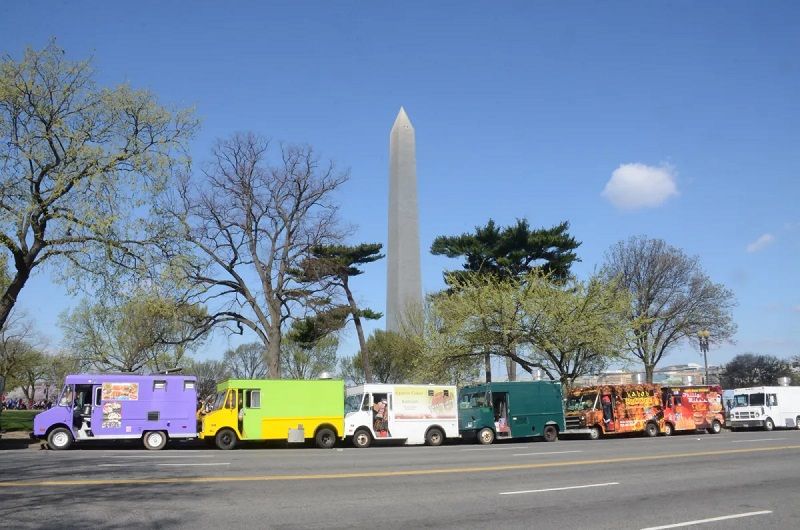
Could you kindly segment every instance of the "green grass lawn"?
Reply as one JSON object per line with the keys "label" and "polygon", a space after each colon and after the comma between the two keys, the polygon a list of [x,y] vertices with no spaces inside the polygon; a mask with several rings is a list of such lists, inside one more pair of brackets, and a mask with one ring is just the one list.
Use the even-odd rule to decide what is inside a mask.
{"label": "green grass lawn", "polygon": [[0,411],[0,430],[7,431],[33,431],[33,419],[36,414],[42,411],[34,410],[5,410]]}

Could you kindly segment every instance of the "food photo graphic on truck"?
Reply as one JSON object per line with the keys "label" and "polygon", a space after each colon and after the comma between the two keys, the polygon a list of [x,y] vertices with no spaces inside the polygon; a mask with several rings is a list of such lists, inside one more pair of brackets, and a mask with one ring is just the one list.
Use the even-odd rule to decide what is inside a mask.
{"label": "food photo graphic on truck", "polygon": [[497,439],[541,437],[546,441],[554,441],[558,439],[558,434],[565,429],[561,386],[560,382],[544,381],[520,381],[516,382],[493,382],[461,388],[459,396],[459,416],[460,432],[465,439],[477,440],[480,444],[491,444]]}
{"label": "food photo graphic on truck", "polygon": [[662,387],[662,397],[664,408],[664,419],[663,434],[670,435],[675,431],[690,431],[705,430],[710,433],[715,434],[720,433],[725,421],[722,400],[722,390],[720,386],[700,385],[686,386]]}
{"label": "food photo graphic on truck", "polygon": [[144,446],[152,450],[162,449],[169,439],[189,439],[197,437],[196,408],[197,400],[195,376],[178,375],[89,374],[68,375],[58,400],[52,408],[36,415],[34,422],[33,436],[46,440],[52,449],[67,449],[75,442],[100,440],[142,439]]}
{"label": "food photo graphic on truck", "polygon": [[455,386],[443,385],[412,385],[367,384],[347,389],[345,403],[345,435],[355,447],[366,448],[375,441],[385,442],[400,441],[408,445],[422,445],[439,446],[448,438],[457,438],[459,434],[458,426],[457,391]]}
{"label": "food photo graphic on truck", "polygon": [[572,390],[569,394],[565,403],[567,429],[566,434],[584,434],[595,440],[603,435],[630,433],[642,433],[652,437],[657,435],[664,430],[664,414],[661,395],[661,387],[653,384],[629,384],[627,385],[608,385],[583,387]]}

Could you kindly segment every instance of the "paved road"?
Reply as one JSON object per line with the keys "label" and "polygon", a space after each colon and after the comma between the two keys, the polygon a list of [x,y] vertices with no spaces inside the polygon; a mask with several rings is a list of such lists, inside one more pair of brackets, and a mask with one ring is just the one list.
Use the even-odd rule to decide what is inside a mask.
{"label": "paved road", "polygon": [[324,527],[443,528],[499,527],[512,528],[644,528],[700,521],[699,528],[800,528],[800,431],[777,431],[687,435],[664,437],[496,444],[488,447],[479,446],[338,448],[333,450],[251,448],[225,452],[187,443],[153,453],[134,447],[105,446],[67,451],[11,450],[0,452],[0,520],[9,528],[98,525],[107,528],[137,527],[254,528]]}

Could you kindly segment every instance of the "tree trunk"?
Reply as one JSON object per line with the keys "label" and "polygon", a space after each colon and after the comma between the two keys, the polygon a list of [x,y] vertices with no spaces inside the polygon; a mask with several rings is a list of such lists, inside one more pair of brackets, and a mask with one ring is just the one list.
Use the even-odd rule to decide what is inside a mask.
{"label": "tree trunk", "polygon": [[506,363],[507,373],[508,377],[508,381],[517,381],[517,376],[516,363],[512,358],[507,358]]}
{"label": "tree trunk", "polygon": [[8,319],[11,312],[17,301],[17,297],[28,280],[30,276],[31,270],[24,265],[20,269],[20,264],[17,264],[17,271],[15,276],[8,286],[0,302],[0,330],[4,327]]}
{"label": "tree trunk", "polygon": [[357,333],[361,354],[362,367],[364,371],[365,383],[369,384],[372,383],[372,371],[370,362],[369,353],[367,348],[362,325],[357,306],[347,281],[346,275],[342,280],[344,289],[346,294],[353,320]]}
{"label": "tree trunk", "polygon": [[644,365],[645,371],[645,378],[646,382],[651,384],[653,383],[654,369],[656,367],[650,364],[646,364]]}
{"label": "tree trunk", "polygon": [[491,358],[490,353],[485,353],[484,356],[485,367],[486,383],[490,383],[492,381]]}

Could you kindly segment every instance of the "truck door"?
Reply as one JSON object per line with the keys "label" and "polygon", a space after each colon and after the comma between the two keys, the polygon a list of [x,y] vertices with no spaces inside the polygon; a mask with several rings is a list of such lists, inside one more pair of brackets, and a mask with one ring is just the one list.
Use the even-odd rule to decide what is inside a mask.
{"label": "truck door", "polygon": [[260,390],[256,389],[239,390],[239,392],[244,394],[244,399],[243,406],[239,412],[241,418],[240,425],[240,431],[243,439],[250,438],[261,438],[261,421],[262,415],[260,399]]}

